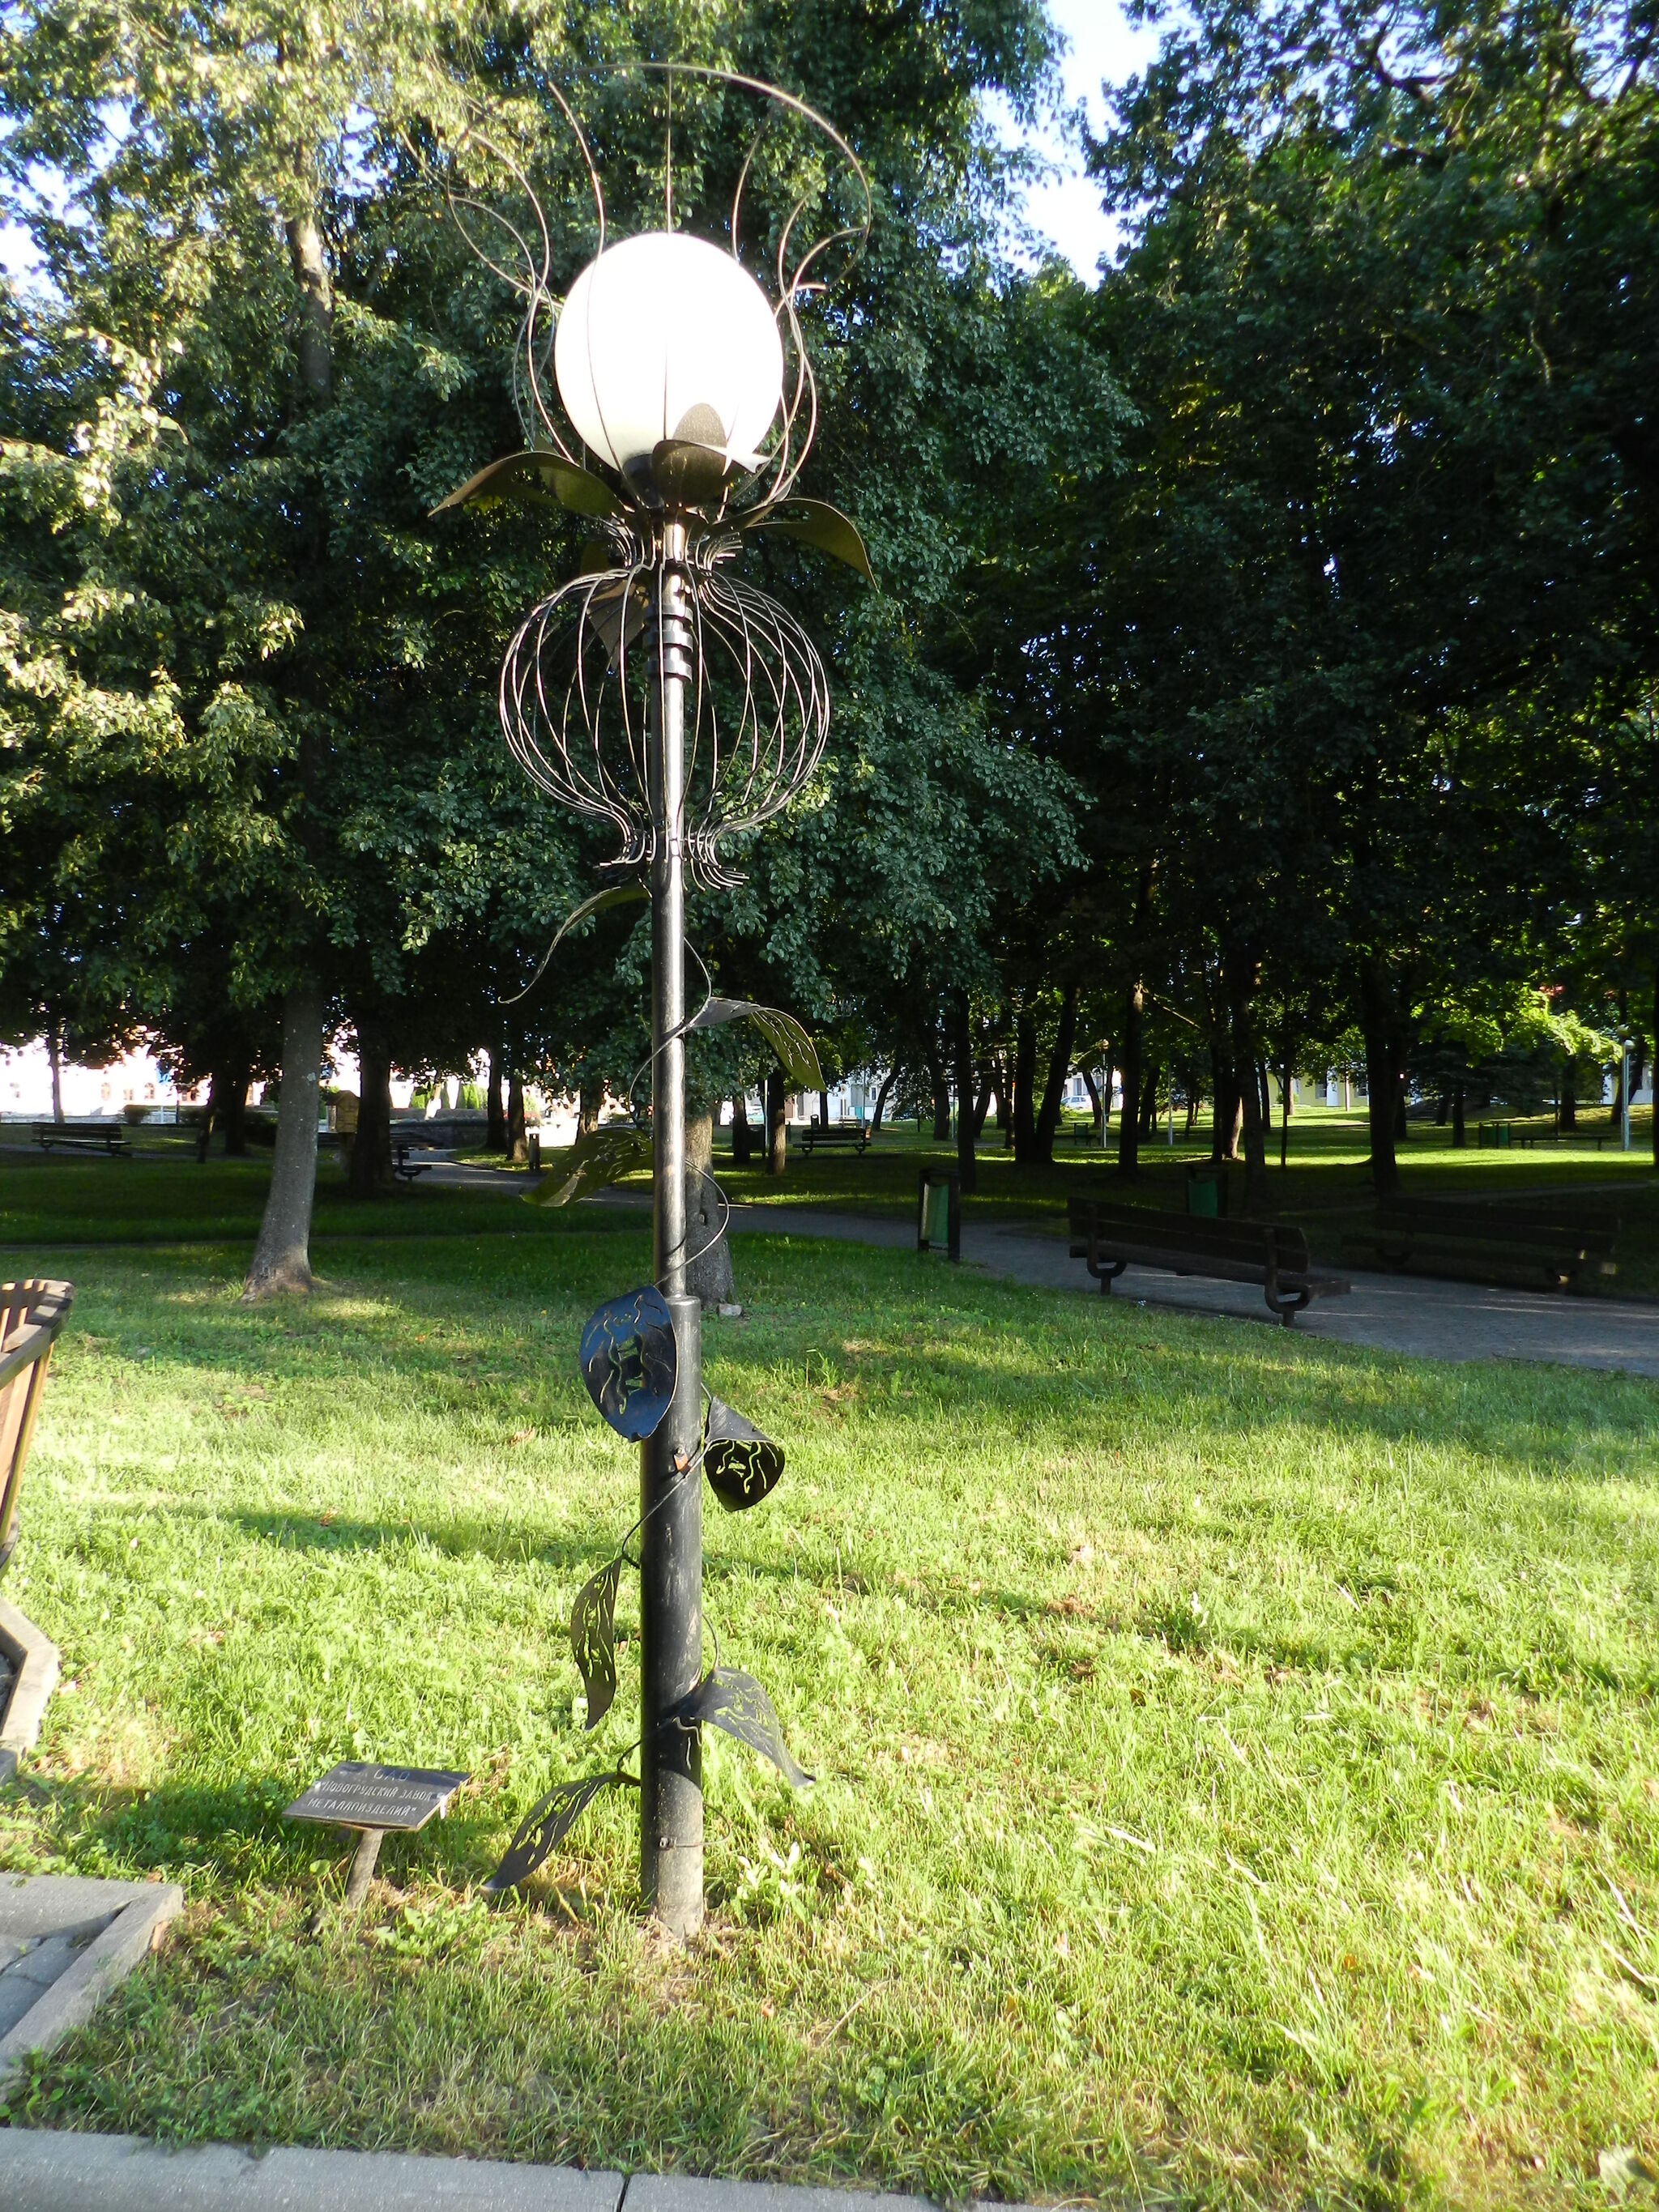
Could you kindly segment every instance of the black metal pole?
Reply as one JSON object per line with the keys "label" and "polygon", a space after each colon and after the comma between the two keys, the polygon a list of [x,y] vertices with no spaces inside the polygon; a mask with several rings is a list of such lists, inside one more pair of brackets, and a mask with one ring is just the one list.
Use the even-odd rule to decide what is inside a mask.
{"label": "black metal pole", "polygon": [[684,693],[692,672],[693,642],[684,569],[685,525],[671,519],[665,526],[656,625],[658,662],[649,730],[651,793],[656,834],[653,866],[653,1267],[675,1325],[678,1379],[672,1408],[641,1449],[641,1890],[646,1905],[677,1936],[696,1932],[703,1917],[703,1832],[700,1735],[663,1719],[696,1685],[702,1673],[702,1495],[700,1478],[690,1472],[701,1435],[701,1307],[686,1291],[687,1224],[685,1142],[684,794]]}

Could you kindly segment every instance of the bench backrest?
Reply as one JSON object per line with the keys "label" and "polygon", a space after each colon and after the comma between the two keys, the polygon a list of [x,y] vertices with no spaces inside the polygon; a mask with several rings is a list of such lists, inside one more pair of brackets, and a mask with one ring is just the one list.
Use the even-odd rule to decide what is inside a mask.
{"label": "bench backrest", "polygon": [[1475,1200],[1403,1198],[1379,1202],[1376,1217],[1379,1225],[1506,1243],[1575,1244],[1594,1252],[1612,1252],[1620,1228],[1620,1216],[1612,1213],[1589,1218],[1566,1204],[1546,1205],[1510,1204]]}
{"label": "bench backrest", "polygon": [[73,1297],[73,1285],[64,1282],[40,1279],[0,1285],[0,1570],[3,1569],[14,1544],[18,1494],[52,1346],[68,1316]]}
{"label": "bench backrest", "polygon": [[1272,1237],[1276,1265],[1289,1272],[1306,1272],[1310,1263],[1305,1232],[1292,1224],[1214,1218],[1118,1205],[1075,1194],[1068,1200],[1068,1221],[1073,1237],[1086,1237],[1091,1231],[1104,1240],[1114,1235],[1141,1247],[1251,1263],[1265,1263],[1268,1237]]}

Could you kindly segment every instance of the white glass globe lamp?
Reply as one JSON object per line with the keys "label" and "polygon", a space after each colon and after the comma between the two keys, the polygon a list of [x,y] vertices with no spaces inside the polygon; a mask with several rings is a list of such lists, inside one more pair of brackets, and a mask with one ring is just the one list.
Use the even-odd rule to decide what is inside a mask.
{"label": "white glass globe lamp", "polygon": [[729,252],[684,233],[651,231],[608,247],[580,273],[571,288],[556,326],[554,367],[561,398],[575,431],[592,451],[635,484],[647,476],[653,452],[662,441],[678,440],[720,451],[728,465],[751,470],[760,465],[759,450],[782,401],[784,353],[775,313],[763,289]]}

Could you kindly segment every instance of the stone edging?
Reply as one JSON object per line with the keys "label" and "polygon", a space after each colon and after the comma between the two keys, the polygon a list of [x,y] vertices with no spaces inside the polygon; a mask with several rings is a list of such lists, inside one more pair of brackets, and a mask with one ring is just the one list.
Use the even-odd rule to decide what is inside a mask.
{"label": "stone edging", "polygon": [[[67,1935],[86,1944],[62,1971],[42,1986],[40,1996],[0,2039],[0,2100],[4,2098],[9,2080],[29,2053],[49,2051],[68,2033],[85,2023],[105,1996],[121,1982],[152,1947],[161,1929],[183,1907],[183,1891],[175,1884],[88,1880],[70,1877],[0,1875],[0,1922],[6,1932],[30,1937]],[[11,2207],[9,2190],[0,2188],[0,2201]],[[0,2144],[8,2142],[9,2131],[3,2131]]]}
{"label": "stone edging", "polygon": [[23,1754],[37,1743],[44,1709],[59,1679],[60,1660],[57,1646],[5,1598],[0,1597],[0,1646],[17,1671],[9,1703],[0,1719],[0,1785],[14,1778]]}
{"label": "stone edging", "polygon": [[315,2212],[315,2208],[349,2205],[353,2212],[936,2212],[927,2199],[859,2190],[818,2189],[665,2175],[652,2176],[407,2154],[279,2148],[263,2154],[225,2144],[174,2149],[132,2137],[14,2129],[0,2130],[0,2199],[9,2212]]}

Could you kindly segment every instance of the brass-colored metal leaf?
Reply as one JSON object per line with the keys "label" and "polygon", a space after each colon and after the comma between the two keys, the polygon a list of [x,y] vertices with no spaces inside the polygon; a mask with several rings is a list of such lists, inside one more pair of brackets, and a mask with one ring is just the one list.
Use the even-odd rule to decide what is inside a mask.
{"label": "brass-colored metal leaf", "polygon": [[576,514],[595,518],[617,516],[623,512],[620,502],[602,479],[549,452],[538,450],[520,452],[492,463],[453,491],[431,511],[434,514],[456,507],[506,499],[533,506],[559,506]]}
{"label": "brass-colored metal leaf", "polygon": [[861,535],[849,517],[827,502],[810,499],[793,498],[764,513],[753,523],[744,526],[757,531],[767,530],[799,538],[850,566],[873,585],[874,577]]}
{"label": "brass-colored metal leaf", "polygon": [[715,997],[708,1000],[690,1025],[695,1030],[717,1028],[744,1018],[752,1021],[772,1048],[788,1080],[799,1091],[819,1091],[825,1084],[813,1042],[799,1021],[784,1011],[756,1003]]}
{"label": "brass-colored metal leaf", "polygon": [[653,1153],[650,1135],[629,1127],[599,1128],[580,1136],[557,1166],[550,1166],[538,1187],[526,1194],[526,1202],[548,1208],[561,1206],[613,1184],[629,1174],[652,1164]]}

